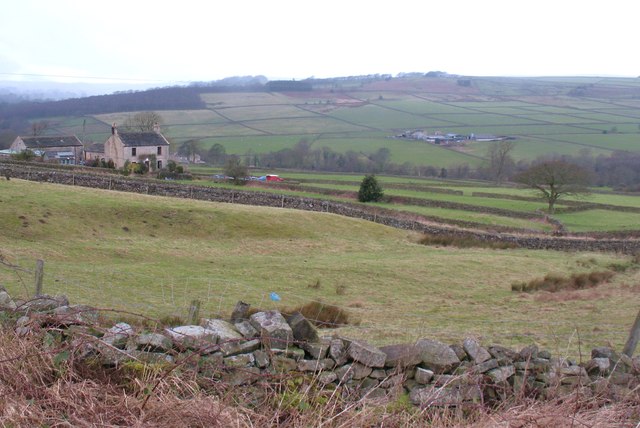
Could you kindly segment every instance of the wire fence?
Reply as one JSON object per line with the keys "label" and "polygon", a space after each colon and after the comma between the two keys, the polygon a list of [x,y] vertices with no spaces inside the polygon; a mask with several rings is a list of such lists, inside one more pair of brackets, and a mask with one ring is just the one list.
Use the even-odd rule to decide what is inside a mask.
{"label": "wire fence", "polygon": [[[609,345],[620,349],[627,337],[630,325],[612,321],[589,325],[582,320],[570,321],[526,314],[519,318],[494,316],[490,319],[479,317],[468,311],[414,312],[399,312],[391,305],[382,304],[375,308],[351,304],[346,301],[328,304],[322,300],[309,298],[292,286],[279,286],[272,289],[263,285],[259,286],[218,276],[178,275],[168,278],[156,277],[141,265],[126,269],[115,267],[107,268],[87,265],[82,268],[75,267],[73,277],[60,270],[65,267],[50,263],[44,265],[43,294],[68,296],[70,304],[86,304],[116,315],[119,311],[157,319],[172,317],[187,322],[193,301],[198,301],[200,318],[229,318],[237,302],[243,301],[260,310],[278,310],[285,311],[311,304],[319,313],[326,305],[348,314],[352,322],[335,328],[321,330],[321,335],[339,334],[348,337],[366,340],[380,345],[413,341],[425,337],[459,344],[464,337],[472,336],[486,343],[515,347],[535,343],[555,353],[580,358],[589,355],[592,347]],[[14,299],[28,300],[36,294],[37,282],[36,261],[25,259],[10,262],[0,259],[0,283]],[[306,318],[319,323],[325,320],[320,313],[314,318],[313,312]],[[92,277],[89,284],[85,277]],[[636,314],[628,314],[631,320]]]}

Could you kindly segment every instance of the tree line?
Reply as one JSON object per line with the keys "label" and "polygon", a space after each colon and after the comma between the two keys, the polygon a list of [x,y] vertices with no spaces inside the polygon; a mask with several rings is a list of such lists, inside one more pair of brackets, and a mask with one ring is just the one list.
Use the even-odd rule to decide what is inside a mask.
{"label": "tree line", "polygon": [[[408,162],[402,163],[391,162],[391,151],[387,148],[381,148],[370,152],[354,151],[338,152],[328,147],[312,148],[313,140],[301,139],[293,147],[271,152],[258,154],[250,150],[239,156],[245,165],[251,167],[312,170],[327,172],[344,172],[374,174],[409,175],[426,177],[487,180],[499,183],[513,180],[516,176],[534,165],[547,161],[562,161],[582,168],[589,172],[590,185],[611,187],[615,190],[624,191],[640,191],[640,153],[626,152],[614,152],[608,156],[604,155],[592,156],[587,149],[575,156],[551,154],[531,160],[524,159],[515,161],[512,155],[515,144],[512,140],[493,143],[486,152],[484,162],[479,166],[472,166],[467,163],[454,164],[445,167],[430,165],[416,165]],[[204,161],[213,165],[224,165],[228,157],[224,144],[216,143],[207,150],[202,149],[198,140],[189,140],[178,147],[178,153],[194,161],[197,154]]]}

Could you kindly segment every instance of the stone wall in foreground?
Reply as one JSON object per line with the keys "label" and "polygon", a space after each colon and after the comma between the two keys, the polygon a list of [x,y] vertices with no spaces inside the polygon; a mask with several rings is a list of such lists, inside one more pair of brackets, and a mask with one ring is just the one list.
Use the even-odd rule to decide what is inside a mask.
{"label": "stone wall in foreground", "polygon": [[582,395],[607,393],[611,397],[626,397],[639,394],[640,376],[640,358],[632,358],[605,347],[592,350],[590,359],[582,364],[552,354],[533,345],[516,350],[497,345],[484,345],[472,337],[452,345],[425,338],[415,342],[376,347],[364,341],[338,336],[320,336],[313,324],[298,312],[286,317],[278,311],[250,312],[248,304],[239,301],[230,319],[202,319],[199,324],[178,326],[158,331],[144,331],[122,322],[103,328],[97,327],[98,311],[92,307],[70,304],[64,296],[40,296],[28,301],[16,301],[0,286],[0,307],[6,328],[12,328],[19,335],[37,334],[49,328],[65,341],[59,348],[68,352],[78,363],[114,367],[133,362],[170,368],[179,366],[224,387],[249,387],[253,384],[281,380],[283,376],[299,377],[319,388],[339,389],[355,399],[393,397],[407,392],[413,404],[420,406],[446,406],[498,402],[516,394],[546,399],[577,392]]}
{"label": "stone wall in foreground", "polygon": [[504,232],[498,227],[495,232],[472,230],[479,224],[459,222],[457,227],[429,223],[426,219],[420,220],[419,216],[404,214],[395,211],[357,204],[341,203],[324,200],[253,191],[245,191],[204,186],[179,184],[166,181],[132,178],[108,174],[93,174],[82,170],[46,168],[21,164],[0,162],[0,177],[11,177],[34,181],[46,182],[169,197],[177,197],[209,201],[294,209],[329,213],[371,221],[396,228],[438,235],[450,235],[464,237],[472,236],[483,241],[511,243],[518,247],[532,249],[545,249],[565,251],[602,251],[632,254],[640,252],[640,239],[572,237],[556,237],[541,235]]}

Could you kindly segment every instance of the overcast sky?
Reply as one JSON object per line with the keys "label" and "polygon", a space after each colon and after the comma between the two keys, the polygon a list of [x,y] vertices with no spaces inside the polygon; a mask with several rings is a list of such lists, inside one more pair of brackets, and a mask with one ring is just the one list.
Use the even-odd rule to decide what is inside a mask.
{"label": "overcast sky", "polygon": [[36,78],[28,75],[78,76],[64,81],[87,81],[86,76],[168,83],[214,80],[234,75],[264,75],[271,79],[343,76],[382,73],[445,71],[453,74],[515,76],[595,75],[640,76],[640,56],[637,52],[638,28],[637,3],[632,0],[589,1],[583,0],[386,0],[221,0],[211,1],[113,0],[105,2],[86,0],[3,0],[0,18],[0,80]]}

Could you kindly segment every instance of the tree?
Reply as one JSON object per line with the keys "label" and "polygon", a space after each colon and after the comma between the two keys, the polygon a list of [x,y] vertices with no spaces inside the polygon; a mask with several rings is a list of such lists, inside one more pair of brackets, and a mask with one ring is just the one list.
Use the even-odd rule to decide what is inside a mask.
{"label": "tree", "polygon": [[144,132],[152,132],[156,131],[156,127],[162,124],[163,120],[161,115],[153,111],[147,111],[143,112],[140,112],[134,115],[132,118],[130,117],[125,121],[124,128],[131,131]]}
{"label": "tree", "polygon": [[200,154],[201,149],[199,141],[195,139],[191,139],[186,141],[182,144],[178,150],[178,154],[185,156],[190,159],[193,164],[196,160],[196,155]]}
{"label": "tree", "polygon": [[223,164],[226,159],[226,150],[224,146],[216,142],[207,152],[207,160],[210,164],[219,165]]}
{"label": "tree", "polygon": [[49,123],[50,122],[42,120],[44,121],[34,122],[31,125],[32,136],[37,136],[41,135],[43,131],[47,129],[49,127]]}
{"label": "tree", "polygon": [[513,141],[504,140],[491,144],[488,150],[487,155],[489,163],[489,171],[494,180],[499,183],[506,179],[513,170],[515,163],[511,155],[511,153],[515,145]]}
{"label": "tree", "polygon": [[361,202],[376,202],[382,199],[383,195],[383,191],[377,180],[373,174],[364,177],[364,179],[362,180],[358,194],[358,200]]}
{"label": "tree", "polygon": [[588,170],[575,164],[562,160],[552,160],[550,161],[544,161],[533,165],[515,177],[515,181],[519,182],[540,192],[541,196],[548,204],[548,212],[552,213],[557,200],[564,196],[576,195],[578,196],[590,194],[588,186],[591,180],[591,175]]}
{"label": "tree", "polygon": [[233,179],[234,184],[238,185],[247,183],[244,179],[248,174],[247,167],[243,164],[238,156],[232,156],[227,159],[224,169],[224,174],[229,177]]}

